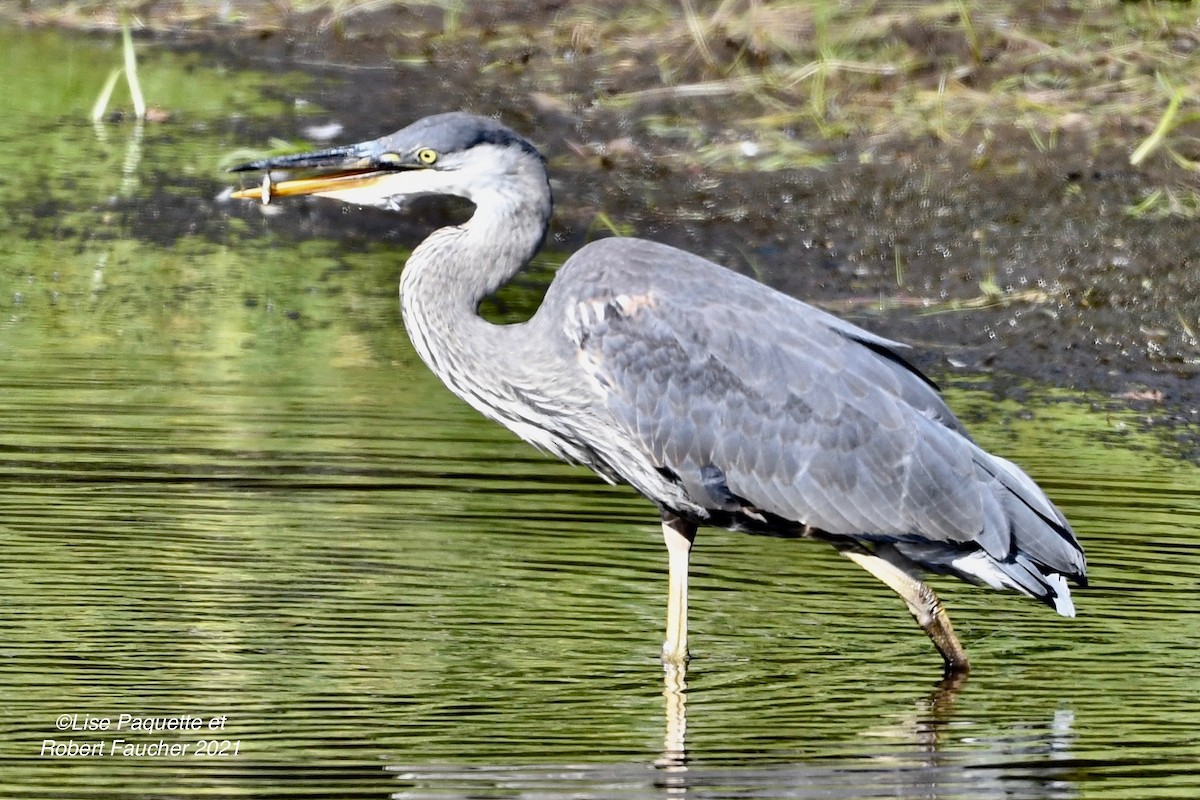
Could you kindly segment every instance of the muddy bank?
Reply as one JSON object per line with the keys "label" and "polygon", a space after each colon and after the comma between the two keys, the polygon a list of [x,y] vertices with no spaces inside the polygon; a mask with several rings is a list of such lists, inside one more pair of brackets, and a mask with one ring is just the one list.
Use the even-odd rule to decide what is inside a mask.
{"label": "muddy bank", "polygon": [[[1014,377],[1107,394],[1115,404],[1143,407],[1154,420],[1200,420],[1198,260],[1200,249],[1187,203],[1194,178],[1165,156],[1131,168],[1129,154],[1148,133],[1144,120],[1098,118],[1056,128],[1050,137],[1001,120],[951,136],[869,132],[822,136],[800,123],[783,130],[801,165],[763,170],[760,155],[779,152],[778,141],[743,123],[762,111],[761,99],[728,92],[707,96],[652,92],[618,104],[605,99],[662,85],[659,64],[624,64],[618,69],[599,47],[572,47],[539,28],[562,10],[556,3],[492,5],[455,21],[471,34],[444,36],[444,10],[399,8],[353,16],[322,28],[322,17],[290,17],[285,25],[190,29],[185,37],[158,34],[161,43],[200,49],[224,65],[304,71],[315,80],[295,94],[328,110],[323,114],[262,123],[232,122],[230,134],[242,144],[264,143],[270,134],[298,140],[313,122],[335,121],[345,126],[339,141],[378,136],[427,113],[459,108],[497,115],[536,142],[550,159],[558,205],[551,246],[568,252],[616,224],[623,233],[658,239],[694,251],[917,347],[915,362],[942,380],[977,372],[994,376],[997,391],[1014,391]],[[369,213],[346,216],[332,204],[310,203],[302,213],[280,216],[273,225],[293,224],[331,235],[388,238],[412,246],[427,231],[430,220]],[[699,157],[720,145],[732,158]],[[462,212],[433,209],[433,219],[444,220]],[[919,38],[921,32],[906,27],[896,34]]]}

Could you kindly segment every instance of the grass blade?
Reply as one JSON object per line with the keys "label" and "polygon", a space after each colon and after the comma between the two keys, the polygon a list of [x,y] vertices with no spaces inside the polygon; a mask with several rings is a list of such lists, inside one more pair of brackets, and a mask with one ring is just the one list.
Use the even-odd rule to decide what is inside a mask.
{"label": "grass blade", "polygon": [[1158,148],[1174,126],[1174,121],[1184,98],[1184,90],[1176,90],[1173,94],[1165,111],[1154,131],[1136,150],[1130,157],[1130,165],[1137,166],[1156,149]]}
{"label": "grass blade", "polygon": [[105,113],[108,105],[117,82],[123,72],[123,68],[114,68],[110,73],[93,106],[90,113],[90,118],[92,122],[100,122]]}
{"label": "grass blade", "polygon": [[129,88],[136,118],[145,119],[145,102],[138,79],[136,58],[129,25],[125,23],[122,27],[124,58],[125,65],[124,70]]}

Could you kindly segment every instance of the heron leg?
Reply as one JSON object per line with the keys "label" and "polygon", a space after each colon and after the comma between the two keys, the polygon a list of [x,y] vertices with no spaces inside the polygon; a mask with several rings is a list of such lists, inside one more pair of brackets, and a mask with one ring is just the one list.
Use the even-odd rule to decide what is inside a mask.
{"label": "heron leg", "polygon": [[669,559],[669,586],[666,634],[662,654],[665,663],[683,663],[688,659],[687,642],[687,617],[688,565],[690,552],[698,526],[665,511],[662,518],[662,528]]}
{"label": "heron leg", "polygon": [[887,585],[903,599],[912,615],[925,631],[945,660],[945,676],[965,675],[971,668],[965,650],[955,634],[948,615],[933,590],[919,578],[916,567],[906,558],[892,550],[881,547],[879,551],[874,552],[854,542],[840,541],[834,543],[838,551]]}

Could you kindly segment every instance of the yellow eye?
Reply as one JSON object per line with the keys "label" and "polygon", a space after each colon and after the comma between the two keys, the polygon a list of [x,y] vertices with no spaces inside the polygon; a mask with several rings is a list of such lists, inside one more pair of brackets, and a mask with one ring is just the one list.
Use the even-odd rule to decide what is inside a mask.
{"label": "yellow eye", "polygon": [[438,155],[434,150],[427,148],[422,148],[417,153],[417,158],[422,164],[431,165],[437,161]]}

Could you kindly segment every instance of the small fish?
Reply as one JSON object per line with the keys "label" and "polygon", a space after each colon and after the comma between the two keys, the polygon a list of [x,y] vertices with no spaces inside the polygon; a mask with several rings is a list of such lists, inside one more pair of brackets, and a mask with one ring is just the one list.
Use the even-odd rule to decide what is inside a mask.
{"label": "small fish", "polygon": [[261,202],[264,206],[270,204],[271,198],[271,190],[272,186],[270,172],[264,173],[261,189]]}

